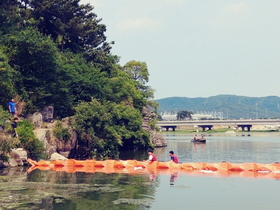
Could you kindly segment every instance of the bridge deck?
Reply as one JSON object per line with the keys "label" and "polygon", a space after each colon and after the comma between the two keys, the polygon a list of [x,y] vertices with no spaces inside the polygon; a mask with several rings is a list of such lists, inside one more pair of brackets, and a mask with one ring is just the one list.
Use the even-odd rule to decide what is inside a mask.
{"label": "bridge deck", "polygon": [[276,125],[280,126],[280,120],[278,119],[257,119],[255,120],[200,120],[180,121],[158,121],[157,124],[159,126],[186,126],[191,125],[195,126],[200,125],[242,125]]}

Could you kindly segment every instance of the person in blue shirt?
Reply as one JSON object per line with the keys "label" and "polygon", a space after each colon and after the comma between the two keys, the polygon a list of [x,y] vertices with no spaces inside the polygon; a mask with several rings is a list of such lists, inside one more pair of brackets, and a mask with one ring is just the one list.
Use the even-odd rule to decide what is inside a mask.
{"label": "person in blue shirt", "polygon": [[9,110],[10,113],[14,116],[15,115],[17,110],[16,109],[16,104],[14,100],[14,98],[12,98],[8,104]]}

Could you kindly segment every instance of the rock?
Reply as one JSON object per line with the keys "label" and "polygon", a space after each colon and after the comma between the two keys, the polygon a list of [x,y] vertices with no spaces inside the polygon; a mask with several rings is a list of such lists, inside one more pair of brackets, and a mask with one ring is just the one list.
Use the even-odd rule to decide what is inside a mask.
{"label": "rock", "polygon": [[24,149],[20,148],[16,148],[18,149],[12,149],[12,151],[10,155],[10,157],[8,161],[9,165],[13,167],[18,166],[28,165],[27,158],[27,153]]}
{"label": "rock", "polygon": [[4,162],[1,160],[0,161],[0,169],[3,168],[5,168],[9,166]]}
{"label": "rock", "polygon": [[44,106],[40,112],[42,114],[42,118],[44,122],[51,122],[53,119],[54,107],[52,106]]}
{"label": "rock", "polygon": [[156,129],[152,129],[150,125],[149,126],[149,121],[153,120],[158,116],[147,107],[144,107],[142,110],[142,128],[150,133],[151,142],[156,146],[154,147],[163,147],[167,146],[167,142],[166,141],[162,135],[162,134],[157,131]]}
{"label": "rock", "polygon": [[73,128],[69,125],[69,118],[66,118],[62,119],[62,127],[67,128],[70,134],[70,138],[67,140],[59,139],[54,136],[53,129],[55,126],[56,122],[50,123],[48,123],[48,128],[36,128],[34,131],[35,136],[42,142],[43,142],[46,149],[46,153],[50,155],[57,152],[58,153],[66,158],[68,158],[70,151],[76,147],[77,141],[77,135]]}
{"label": "rock", "polygon": [[15,159],[11,158],[11,160],[10,158],[8,162],[10,167],[12,167],[21,166],[19,164]]}
{"label": "rock", "polygon": [[43,123],[43,118],[41,113],[40,112],[36,112],[33,114],[29,114],[27,117],[27,118],[35,127],[40,128],[42,127]]}
{"label": "rock", "polygon": [[69,125],[69,118],[65,118],[63,119],[62,120],[62,125],[64,128],[68,128],[68,132],[70,133],[70,137],[67,141],[59,139],[57,139],[55,140],[57,148],[56,152],[57,151],[60,154],[66,157],[67,159],[71,150],[76,148],[77,142],[77,134],[75,130]]}
{"label": "rock", "polygon": [[39,141],[43,143],[47,154],[51,154],[55,152],[56,152],[57,147],[56,146],[55,141],[53,141],[51,140],[52,130],[47,128],[38,128],[33,131],[37,139],[38,137]]}
{"label": "rock", "polygon": [[55,152],[55,153],[52,154],[50,159],[51,161],[56,160],[67,160],[67,158],[62,155],[59,154]]}

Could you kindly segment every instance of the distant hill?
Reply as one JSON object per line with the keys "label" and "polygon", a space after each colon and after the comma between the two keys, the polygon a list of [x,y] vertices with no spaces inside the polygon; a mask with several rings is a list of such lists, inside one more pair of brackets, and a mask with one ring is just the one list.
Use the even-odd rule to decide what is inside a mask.
{"label": "distant hill", "polygon": [[155,100],[160,104],[158,112],[181,111],[186,110],[194,112],[192,113],[202,112],[223,113],[224,118],[235,119],[244,118],[280,118],[280,97],[275,96],[259,97],[250,97],[231,95],[219,95],[205,98],[200,97],[196,98],[180,97],[172,97]]}

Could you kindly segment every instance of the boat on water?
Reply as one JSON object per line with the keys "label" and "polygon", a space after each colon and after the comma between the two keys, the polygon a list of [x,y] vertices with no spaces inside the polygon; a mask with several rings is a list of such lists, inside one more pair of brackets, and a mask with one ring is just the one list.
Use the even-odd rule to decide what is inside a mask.
{"label": "boat on water", "polygon": [[206,143],[206,139],[205,139],[203,134],[201,134],[200,139],[197,134],[195,134],[192,140],[191,141],[191,142],[202,143]]}
{"label": "boat on water", "polygon": [[200,139],[192,139],[191,142],[202,143],[206,143],[206,139],[204,138]]}

